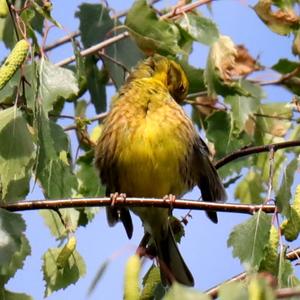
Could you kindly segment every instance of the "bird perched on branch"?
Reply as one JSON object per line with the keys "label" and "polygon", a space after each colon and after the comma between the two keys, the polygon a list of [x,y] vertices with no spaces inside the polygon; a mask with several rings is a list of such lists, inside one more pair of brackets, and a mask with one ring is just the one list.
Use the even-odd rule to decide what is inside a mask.
{"label": "bird perched on branch", "polygon": [[[188,89],[188,80],[181,66],[174,61],[159,55],[153,55],[137,65],[119,91],[112,108],[105,121],[102,133],[96,146],[95,163],[99,170],[102,183],[106,185],[108,196],[112,193],[125,193],[130,197],[146,197],[161,198],[169,194],[181,196],[198,184],[204,201],[225,201],[226,195],[222,183],[214,167],[210,161],[208,148],[199,136],[192,123],[180,105],[187,95]],[[130,209],[141,218],[145,231],[151,235],[154,241],[158,258],[161,268],[162,283],[167,284],[174,280],[189,286],[194,286],[194,280],[179,251],[169,223],[169,210],[165,208],[136,207]],[[128,237],[132,236],[132,223],[128,210],[123,208],[108,207],[107,212],[109,225],[113,225],[120,220],[124,224]],[[209,212],[208,217],[217,224],[217,212]]]}

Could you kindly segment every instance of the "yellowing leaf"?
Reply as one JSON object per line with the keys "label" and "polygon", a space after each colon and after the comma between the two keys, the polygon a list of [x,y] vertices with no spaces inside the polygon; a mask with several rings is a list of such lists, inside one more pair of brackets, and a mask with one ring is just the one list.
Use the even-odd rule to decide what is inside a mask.
{"label": "yellowing leaf", "polygon": [[300,230],[300,185],[298,185],[296,189],[296,191],[293,204],[292,204],[288,218],[282,222],[281,226],[282,232],[284,235],[287,241],[291,241],[296,240],[299,234]]}
{"label": "yellowing leaf", "polygon": [[43,277],[46,284],[45,289],[45,297],[49,296],[52,292],[60,289],[64,289],[71,284],[75,284],[79,279],[81,277],[85,275],[86,271],[86,267],[83,259],[80,255],[76,250],[69,256],[68,261],[64,264],[63,268],[58,268],[57,263],[57,259],[60,254],[62,250],[62,247],[58,248],[51,248],[44,254],[43,259],[43,264],[42,268],[43,272]]}
{"label": "yellowing leaf", "polygon": [[257,276],[253,276],[248,286],[248,300],[275,300],[276,298],[272,289],[267,283],[267,282],[264,278],[260,278]]}
{"label": "yellowing leaf", "polygon": [[76,248],[76,243],[77,243],[75,235],[69,238],[69,239],[62,249],[57,258],[57,265],[59,269],[63,268],[67,262],[70,256],[72,255]]}
{"label": "yellowing leaf", "polygon": [[95,127],[93,129],[90,135],[90,140],[95,143],[97,142],[101,134],[103,129],[103,125],[101,124],[99,125],[98,125]]}
{"label": "yellowing leaf", "polygon": [[265,271],[270,273],[276,276],[277,275],[278,267],[278,257],[279,235],[278,231],[274,225],[272,225],[270,230],[270,234],[268,243],[266,247],[266,249],[265,256],[260,265],[259,270],[260,271]]}
{"label": "yellowing leaf", "polygon": [[241,88],[240,84],[232,79],[231,73],[234,68],[236,64],[235,60],[237,55],[237,50],[233,42],[230,37],[226,36],[220,36],[218,40],[213,43],[210,50],[204,75],[205,80],[208,90],[208,94],[212,96],[218,94],[223,95],[236,94],[236,93],[247,96],[249,93]]}
{"label": "yellowing leaf", "polygon": [[274,11],[272,8],[273,2],[272,0],[259,0],[259,2],[254,6],[254,10],[264,23],[274,32],[283,35],[287,35],[299,26],[300,17],[296,13],[291,7],[287,7],[280,9]]}

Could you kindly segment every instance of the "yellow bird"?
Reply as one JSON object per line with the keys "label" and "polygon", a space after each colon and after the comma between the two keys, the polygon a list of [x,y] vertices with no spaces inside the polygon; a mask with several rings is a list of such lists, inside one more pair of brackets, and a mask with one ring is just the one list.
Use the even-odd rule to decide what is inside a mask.
{"label": "yellow bird", "polygon": [[[104,123],[103,130],[96,147],[95,162],[96,166],[99,170],[102,183],[106,185],[108,196],[112,193],[125,193],[129,197],[143,197],[160,198],[171,194],[179,197],[198,184],[204,201],[225,201],[226,193],[219,177],[209,158],[209,152],[206,144],[202,141],[190,120],[180,105],[187,95],[188,89],[188,80],[181,66],[174,61],[156,54],[137,65],[119,91],[113,106]],[[179,251],[169,223],[169,210],[165,208],[130,208],[136,214],[141,218],[145,231],[152,236],[157,250],[158,260],[161,266],[161,275],[163,284],[171,283],[173,279],[188,286],[194,286],[194,280]],[[117,209],[111,206],[107,211],[108,222],[111,226],[120,220],[124,224],[128,237],[131,238],[133,229],[130,215],[126,208]],[[214,211],[207,214],[213,222],[217,223],[217,216]]]}

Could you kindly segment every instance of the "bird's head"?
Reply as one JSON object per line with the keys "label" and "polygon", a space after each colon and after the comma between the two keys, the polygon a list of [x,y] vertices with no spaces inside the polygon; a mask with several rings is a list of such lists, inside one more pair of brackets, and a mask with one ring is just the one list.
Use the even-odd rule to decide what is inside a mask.
{"label": "bird's head", "polygon": [[185,73],[181,66],[177,62],[160,55],[156,54],[150,57],[138,64],[136,68],[133,70],[128,79],[129,81],[142,78],[148,77],[152,77],[160,81],[168,88],[169,92],[176,102],[180,103],[186,98],[188,91],[189,84]]}

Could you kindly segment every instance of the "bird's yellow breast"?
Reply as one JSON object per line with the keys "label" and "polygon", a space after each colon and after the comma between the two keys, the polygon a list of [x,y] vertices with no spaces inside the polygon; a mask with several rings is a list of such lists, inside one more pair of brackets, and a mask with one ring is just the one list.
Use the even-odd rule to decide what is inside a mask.
{"label": "bird's yellow breast", "polygon": [[[182,195],[188,188],[183,179],[180,170],[187,154],[189,143],[187,143],[186,128],[185,122],[189,121],[185,115],[181,107],[166,94],[159,91],[158,98],[156,94],[152,95],[150,90],[148,97],[147,107],[124,102],[122,105],[122,110],[123,126],[119,127],[116,138],[118,140],[117,155],[117,164],[120,187],[120,191],[132,196],[151,197],[162,197],[168,194]],[[146,100],[148,95],[143,95]]]}

